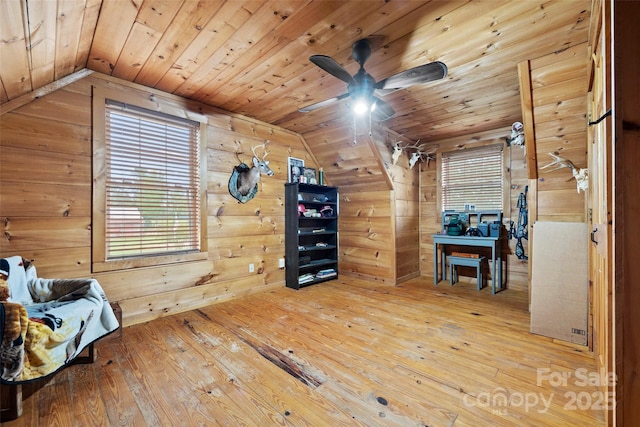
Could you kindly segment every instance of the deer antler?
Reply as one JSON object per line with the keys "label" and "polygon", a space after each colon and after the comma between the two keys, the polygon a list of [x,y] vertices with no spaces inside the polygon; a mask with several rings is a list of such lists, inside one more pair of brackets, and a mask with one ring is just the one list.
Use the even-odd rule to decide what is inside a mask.
{"label": "deer antler", "polygon": [[[256,158],[263,160],[268,156],[269,152],[267,152],[266,147],[269,142],[268,140],[264,140],[266,141],[262,144],[254,146],[252,146],[252,149],[251,149],[254,156]],[[255,149],[259,147],[262,147],[264,152],[264,154],[261,159],[256,153]]]}
{"label": "deer antler", "polygon": [[420,143],[420,139],[418,139],[414,144],[406,146],[405,148],[413,148],[419,151],[424,147],[424,144],[418,144]]}
{"label": "deer antler", "polygon": [[576,179],[577,185],[577,191],[580,192],[580,190],[587,191],[588,189],[588,168],[583,168],[577,169],[571,161],[551,153],[547,153],[555,159],[552,162],[546,165],[541,167],[541,169],[545,169],[552,166],[557,166],[549,171],[551,171],[560,169],[565,167],[570,169],[574,178]]}
{"label": "deer antler", "polygon": [[552,162],[544,166],[540,167],[540,169],[545,169],[552,166],[556,166],[548,171],[552,171],[560,169],[565,167],[571,169],[572,172],[576,169],[573,163],[569,160],[551,153],[547,153],[555,159]]}

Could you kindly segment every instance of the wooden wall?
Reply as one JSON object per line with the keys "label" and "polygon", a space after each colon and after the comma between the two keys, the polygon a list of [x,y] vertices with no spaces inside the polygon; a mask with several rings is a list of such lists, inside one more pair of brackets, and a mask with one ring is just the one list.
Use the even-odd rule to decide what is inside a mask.
{"label": "wooden wall", "polygon": [[588,55],[586,42],[565,50],[529,61],[531,94],[535,139],[535,164],[529,166],[537,168],[537,182],[533,185],[536,211],[531,214],[534,219],[542,221],[555,221],[586,222],[585,192],[577,193],[576,182],[568,168],[552,171],[540,168],[550,163],[554,159],[547,153],[553,153],[569,160],[578,168],[587,168],[587,117]]}
{"label": "wooden wall", "polygon": [[396,253],[393,222],[394,207],[392,191],[385,190],[369,191],[354,191],[347,187],[340,187],[339,250],[339,266],[340,274],[352,275],[370,279],[393,285],[395,284],[395,271]]}
{"label": "wooden wall", "polygon": [[401,137],[382,126],[374,126],[370,137],[367,123],[359,122],[356,127],[355,143],[353,127],[347,126],[320,130],[305,135],[305,139],[319,164],[323,165],[328,181],[340,188],[340,272],[391,284],[395,284],[419,275],[419,187],[418,166],[410,170],[407,156],[403,156],[397,165],[393,165],[391,155],[393,142]]}
{"label": "wooden wall", "polygon": [[[186,109],[194,108],[208,117],[207,163],[208,167],[208,259],[203,261],[96,274],[111,301],[119,301],[122,307],[125,325],[146,321],[160,316],[284,285],[284,271],[278,268],[278,259],[284,257],[284,184],[287,179],[287,156],[304,159],[307,165],[318,167],[300,136],[277,127],[212,108],[96,73],[13,110],[4,109],[1,117],[0,153],[3,163],[0,173],[0,214],[3,220],[4,235],[0,242],[0,256],[20,255],[34,260],[40,277],[91,277],[92,169],[91,85],[155,94],[159,102],[169,102]],[[245,204],[238,203],[228,192],[228,180],[235,164],[251,161],[251,146],[268,141],[270,166],[276,174],[272,177],[263,177],[256,198]],[[255,272],[249,273],[249,263],[255,264]]]}
{"label": "wooden wall", "polygon": [[[393,200],[395,223],[396,260],[396,282],[398,283],[420,275],[420,220],[419,211],[420,179],[419,175],[420,163],[416,164],[413,168],[409,168],[408,156],[404,155],[399,160],[395,166],[387,160],[389,174],[393,183]],[[387,143],[384,147],[390,157],[391,147]]]}
{"label": "wooden wall", "polygon": [[318,162],[323,166],[328,182],[339,187],[340,199],[339,240],[339,273],[377,280],[384,283],[395,284],[395,268],[396,252],[394,236],[394,202],[391,181],[382,163],[375,139],[369,136],[365,125],[358,123],[359,133],[354,136],[353,126],[322,129],[305,135],[305,139]]}
{"label": "wooden wall", "polygon": [[419,198],[420,192],[419,169],[419,161],[412,169],[408,161],[411,154],[408,150],[402,153],[396,164],[393,164],[392,154],[394,142],[401,141],[403,145],[411,145],[414,141],[408,141],[400,135],[388,129],[374,128],[373,139],[393,189],[391,193],[394,237],[395,245],[395,270],[396,284],[420,275],[420,235]]}

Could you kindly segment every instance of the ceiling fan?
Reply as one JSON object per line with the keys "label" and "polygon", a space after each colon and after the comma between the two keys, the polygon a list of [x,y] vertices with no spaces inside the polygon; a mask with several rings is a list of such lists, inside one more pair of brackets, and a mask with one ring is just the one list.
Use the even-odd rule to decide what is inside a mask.
{"label": "ceiling fan", "polygon": [[437,61],[415,67],[401,72],[377,82],[372,76],[365,71],[364,64],[371,54],[371,42],[367,39],[362,39],[355,42],[352,49],[352,56],[361,67],[353,77],[339,64],[331,57],[323,55],[313,55],[308,59],[322,69],[346,83],[349,90],[343,94],[299,109],[300,112],[309,112],[332,104],[350,96],[354,101],[353,107],[356,114],[370,112],[378,121],[384,121],[395,115],[394,109],[387,103],[373,94],[383,96],[400,89],[406,88],[411,86],[441,79],[447,75],[447,67],[444,63]]}

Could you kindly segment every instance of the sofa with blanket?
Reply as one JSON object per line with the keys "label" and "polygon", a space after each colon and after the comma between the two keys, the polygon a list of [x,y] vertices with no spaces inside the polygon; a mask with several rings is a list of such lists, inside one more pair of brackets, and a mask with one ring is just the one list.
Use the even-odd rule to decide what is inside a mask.
{"label": "sofa with blanket", "polygon": [[119,324],[114,312],[97,280],[89,278],[83,279],[46,279],[37,277],[36,266],[18,256],[0,259],[0,384],[13,385],[39,380],[51,375],[73,362],[85,348],[91,348],[94,342],[118,329]]}

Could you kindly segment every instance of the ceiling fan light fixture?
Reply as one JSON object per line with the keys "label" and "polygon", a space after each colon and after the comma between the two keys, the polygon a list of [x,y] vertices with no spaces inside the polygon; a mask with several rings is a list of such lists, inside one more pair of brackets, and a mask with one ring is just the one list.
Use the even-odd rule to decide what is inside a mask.
{"label": "ceiling fan light fixture", "polygon": [[356,99],[353,105],[353,111],[356,115],[361,116],[368,112],[372,111],[374,107],[368,99],[364,97],[361,98],[357,99]]}

